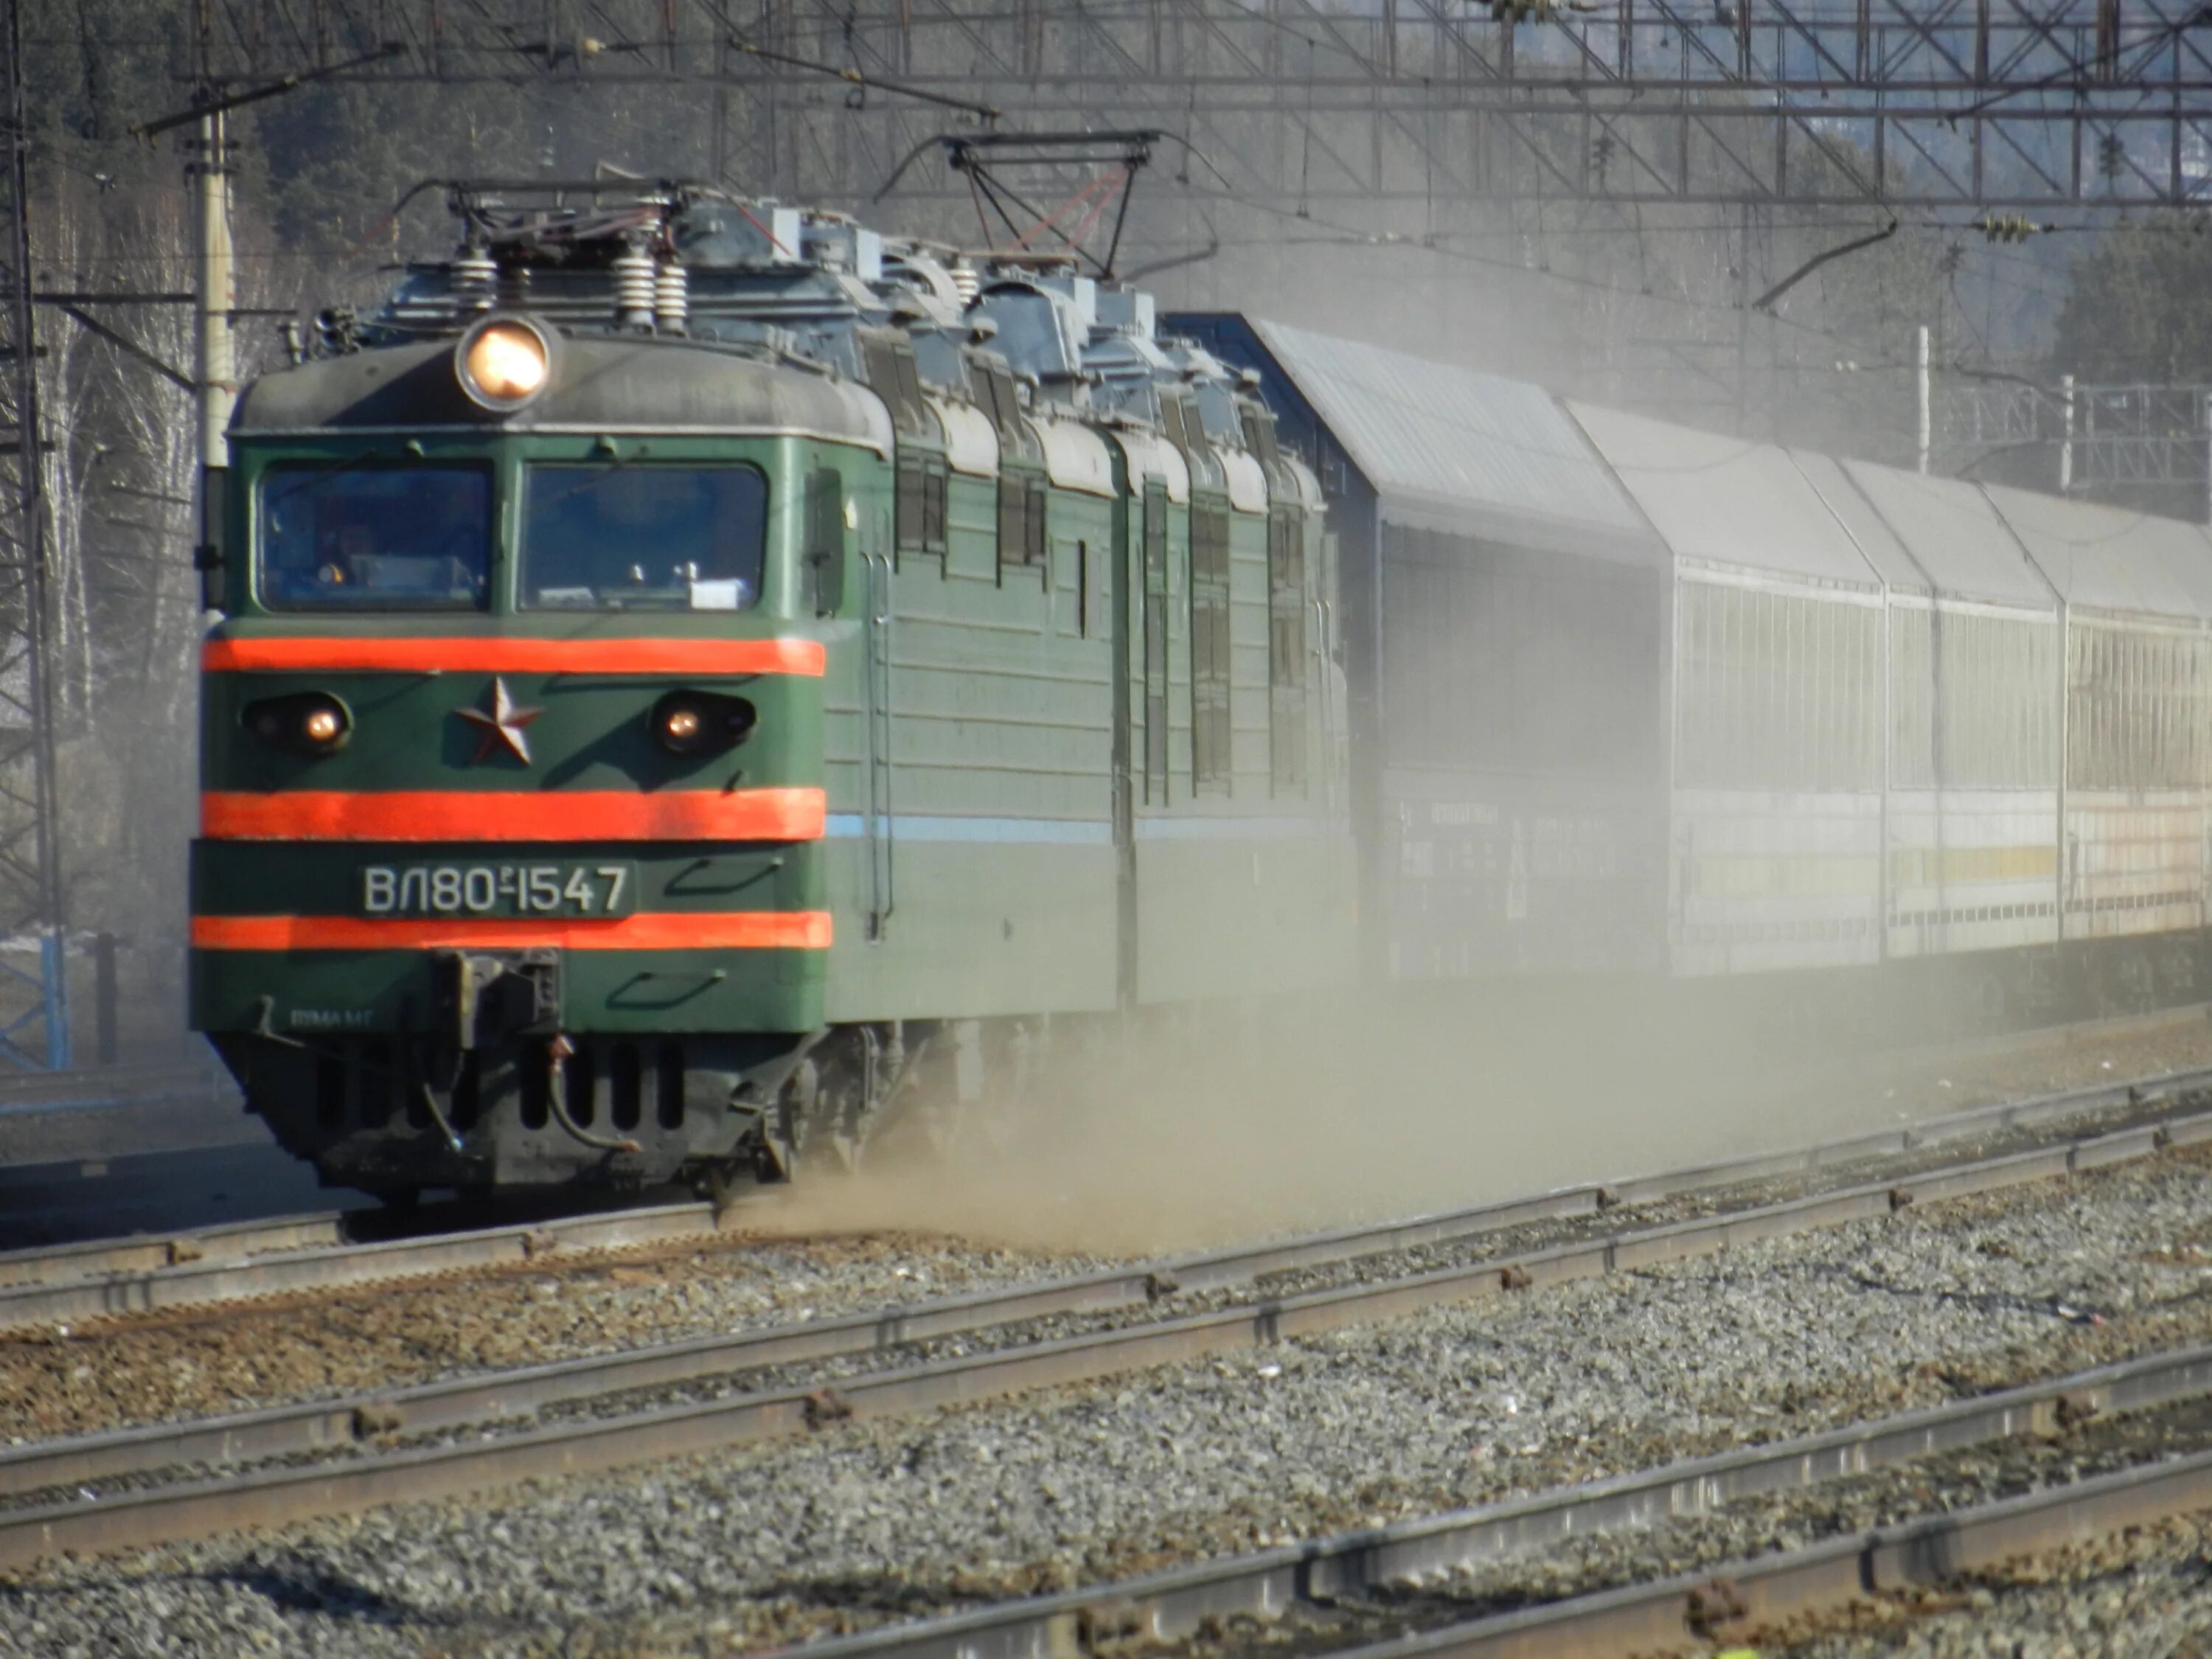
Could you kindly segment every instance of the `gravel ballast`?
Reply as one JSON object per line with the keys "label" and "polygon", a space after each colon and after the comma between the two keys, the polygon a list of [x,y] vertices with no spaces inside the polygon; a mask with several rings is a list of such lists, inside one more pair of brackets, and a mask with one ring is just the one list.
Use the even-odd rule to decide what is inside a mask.
{"label": "gravel ballast", "polygon": [[1096,1269],[1099,1259],[894,1232],[785,1240],[734,1231],[704,1243],[611,1254],[585,1265],[530,1268],[202,1310],[155,1321],[114,1320],[68,1331],[40,1328],[0,1333],[0,1443],[234,1411],[276,1401],[308,1400],[878,1308],[896,1303]]}
{"label": "gravel ballast", "polygon": [[[1709,1574],[1725,1583],[1746,1560],[1888,1528],[2212,1449],[2212,1401],[2199,1398],[2083,1423],[2054,1439],[2018,1435],[1855,1477],[1741,1499],[1711,1512],[1677,1517],[1650,1528],[1621,1528],[1552,1540],[1536,1557],[1507,1558],[1462,1571],[1438,1571],[1367,1601],[1297,1605],[1276,1620],[1233,1620],[1174,1642],[1124,1641],[1117,1645],[1152,1659],[1275,1659],[1362,1648],[1412,1634],[1639,1583]],[[1917,1586],[1772,1626],[1747,1619],[1711,1632],[1718,1646],[1772,1656],[1815,1644],[1823,1634],[1866,1643],[1875,1632],[1951,1611],[1996,1611],[1995,1587],[2064,1586],[2081,1596],[2101,1559],[2106,1572],[2136,1545],[2117,1537],[2091,1549],[2014,1562],[1941,1585]]]}
{"label": "gravel ballast", "polygon": [[[1966,1134],[1897,1154],[1744,1182],[1633,1206],[1583,1212],[1376,1254],[1354,1254],[1197,1292],[1182,1290],[1127,1304],[994,1325],[994,1315],[977,1310],[972,1329],[819,1359],[704,1372],[691,1381],[592,1395],[542,1405],[536,1414],[447,1424],[421,1435],[376,1441],[377,1447],[403,1450],[434,1443],[474,1443],[555,1422],[575,1422],[738,1396],[837,1387],[866,1375],[1188,1317],[1502,1261],[1596,1239],[1662,1231],[1685,1220],[1753,1209],[1814,1192],[1912,1182],[1922,1171],[2137,1125],[2152,1108],[2125,1107],[2027,1128]],[[605,1261],[556,1278],[533,1273],[528,1283],[538,1297],[558,1303],[577,1284],[587,1290],[606,1277],[629,1285],[661,1283],[638,1266],[612,1267]],[[213,1472],[204,1466],[149,1467],[102,1480],[97,1494],[204,1478]],[[471,1279],[457,1297],[434,1304],[445,1323],[481,1321],[471,1297],[498,1295],[498,1282]],[[893,1276],[910,1285],[918,1297],[902,1305],[927,1308],[933,1274],[917,1253],[910,1268],[891,1254]],[[274,1461],[286,1466],[368,1455],[369,1443],[344,1441],[316,1452],[288,1452]],[[75,1490],[15,1492],[0,1499],[0,1511],[72,1500]],[[848,1247],[856,1257],[875,1260],[896,1250],[896,1240],[862,1239]],[[347,1353],[356,1365],[373,1364],[377,1352],[369,1333]],[[107,1376],[111,1399],[125,1400],[136,1374]],[[790,1330],[823,1316],[809,1306],[775,1329]],[[406,1370],[418,1364],[431,1345],[417,1342],[402,1351]],[[848,1273],[842,1290],[864,1291],[871,1277]],[[256,1323],[264,1332],[283,1322],[257,1309]],[[2202,1114],[2203,1097],[2179,1103],[2184,1113]],[[373,1327],[388,1338],[397,1328],[387,1316]],[[736,1327],[760,1330],[763,1322],[741,1316]],[[568,1340],[599,1326],[571,1327]],[[480,1354],[465,1370],[491,1369]],[[1042,1281],[1031,1276],[1015,1287],[1024,1291]],[[768,1271],[777,1271],[779,1253],[770,1251]],[[649,1311],[631,1308],[631,1319],[650,1318]],[[649,1337],[655,1326],[631,1326]]]}
{"label": "gravel ballast", "polygon": [[1428,1511],[1820,1428],[2212,1336],[2212,1212],[2203,1156],[2180,1153],[2084,1178],[1948,1204],[1594,1283],[1287,1344],[1276,1350],[896,1422],[830,1425],[813,1437],[467,1503],[409,1505],[354,1520],[52,1570],[0,1590],[0,1641],[27,1652],[644,1653],[731,1651]]}
{"label": "gravel ballast", "polygon": [[1760,1659],[1858,1659],[1878,1653],[1900,1659],[2172,1659],[2212,1651],[2212,1516],[2200,1514],[1973,1575],[1957,1588],[1888,1606],[1861,1608],[1837,1628],[1801,1640],[1761,1643]]}

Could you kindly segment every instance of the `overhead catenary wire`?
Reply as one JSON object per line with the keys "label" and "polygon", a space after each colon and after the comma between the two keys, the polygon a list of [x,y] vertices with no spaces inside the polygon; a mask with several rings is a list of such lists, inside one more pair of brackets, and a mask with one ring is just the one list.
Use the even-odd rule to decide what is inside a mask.
{"label": "overhead catenary wire", "polygon": [[[1419,239],[1395,233],[1378,233],[1322,218],[1310,213],[1298,214],[1237,192],[1224,191],[1215,194],[1255,211],[1308,223],[1337,233],[1349,245],[1395,247],[1425,252],[1437,258],[1638,300],[1731,316],[1738,310],[1734,305],[1694,299],[1686,295],[1647,293],[1597,278],[1534,268],[1521,262],[1435,245]],[[1819,326],[1768,313],[1760,313],[1770,325],[1829,341],[1865,356],[1870,349],[1865,343]]]}

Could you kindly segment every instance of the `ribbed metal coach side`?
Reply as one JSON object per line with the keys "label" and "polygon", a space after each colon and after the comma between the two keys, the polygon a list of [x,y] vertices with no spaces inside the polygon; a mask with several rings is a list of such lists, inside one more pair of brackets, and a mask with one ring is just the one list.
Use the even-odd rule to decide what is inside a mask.
{"label": "ribbed metal coach side", "polygon": [[[214,1036],[285,1144],[337,1179],[374,1188],[556,1178],[588,1168],[618,1180],[665,1179],[689,1157],[724,1152],[738,1125],[722,1109],[736,1076],[822,1022],[824,958],[832,934],[823,870],[822,687],[827,654],[856,631],[857,582],[836,617],[817,617],[803,563],[808,476],[833,471],[858,506],[884,498],[890,437],[872,400],[819,376],[690,343],[563,338],[545,395],[506,416],[477,406],[455,386],[451,341],[356,354],[273,374],[248,389],[235,419],[225,617],[204,647],[202,834],[193,848],[192,1018]],[[715,611],[519,609],[514,587],[519,468],[527,462],[652,465],[687,459],[755,466],[768,481],[764,592],[757,608]],[[495,504],[489,595],[483,609],[437,612],[368,606],[288,611],[268,605],[252,579],[256,479],[279,460],[331,469],[452,462],[488,471]],[[458,957],[546,952],[556,1003],[525,1036],[471,1047],[455,999]],[[635,884],[626,914],[532,915],[465,888],[432,895],[433,866],[459,871],[622,869]],[[672,754],[651,726],[659,699],[678,688],[744,700],[755,722],[734,751]],[[351,717],[350,740],[331,753],[303,756],[246,729],[249,708],[304,692],[339,699]],[[568,1075],[599,1096],[629,1152],[585,1144],[544,1115],[549,1022],[581,1050]],[[486,735],[511,719],[520,745]]]}
{"label": "ribbed metal coach side", "polygon": [[1991,485],[1988,497],[2065,603],[2064,793],[2059,884],[2066,939],[2117,940],[2163,933],[2173,940],[2168,962],[2139,953],[2116,970],[2131,981],[2161,974],[2196,976],[2201,942],[2187,939],[2208,921],[2208,790],[2212,788],[2212,539],[2195,526]]}
{"label": "ribbed metal coach side", "polygon": [[1319,463],[1343,553],[1346,665],[1364,728],[1352,732],[1366,874],[1370,968],[1395,980],[1656,971],[1663,963],[1666,581],[1663,549],[1549,394],[1533,386],[1261,319],[1176,317],[1224,354],[1257,370],[1288,434]]}
{"label": "ribbed metal coach side", "polygon": [[1886,949],[1890,958],[1930,958],[1993,950],[2047,947],[2057,944],[2061,624],[2056,595],[1976,484],[1802,453],[1795,457],[1886,582],[1888,601],[1885,856]]}
{"label": "ribbed metal coach side", "polygon": [[[923,403],[945,456],[943,523],[934,536],[886,497],[864,512],[857,573],[866,595],[848,653],[833,653],[829,685],[830,892],[837,922],[824,1017],[830,1024],[1109,1011],[1115,1006],[1115,864],[1109,812],[1110,627],[1094,591],[1104,577],[1111,490],[1095,437],[1042,412],[1002,435],[974,408],[933,396]],[[1001,518],[1001,481],[1013,477],[1018,509]]]}
{"label": "ribbed metal coach side", "polygon": [[1881,957],[1882,750],[1880,720],[1884,602],[1881,581],[1791,457],[1777,447],[1707,434],[1571,401],[1568,407],[1673,552],[1674,577],[1670,929],[1673,972],[1686,976],[1874,964]]}

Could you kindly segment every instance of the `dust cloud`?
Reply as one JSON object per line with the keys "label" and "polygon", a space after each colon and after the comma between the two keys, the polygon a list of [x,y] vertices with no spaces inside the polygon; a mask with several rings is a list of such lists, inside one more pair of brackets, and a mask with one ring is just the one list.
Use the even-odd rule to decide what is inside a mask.
{"label": "dust cloud", "polygon": [[1396,988],[1391,994],[1196,1010],[1118,1029],[1056,1027],[1049,1060],[1017,1099],[1000,1092],[936,1147],[919,1130],[937,1104],[925,1101],[854,1174],[803,1171],[799,1183],[746,1206],[740,1226],[774,1234],[896,1229],[941,1232],[1010,1247],[1136,1257],[1465,1205],[1887,1127],[1904,1119],[2114,1074],[2160,1069],[2157,1057],[2128,1051],[2165,1040],[2179,1065],[2212,1045],[2202,1013],[2091,1047],[2057,1037],[1965,1054],[1958,1045],[1990,1025],[1968,997],[1921,996],[1913,1032],[1869,1041],[1867,1008],[1816,974],[1782,991],[1681,984],[1553,992],[1523,986]]}

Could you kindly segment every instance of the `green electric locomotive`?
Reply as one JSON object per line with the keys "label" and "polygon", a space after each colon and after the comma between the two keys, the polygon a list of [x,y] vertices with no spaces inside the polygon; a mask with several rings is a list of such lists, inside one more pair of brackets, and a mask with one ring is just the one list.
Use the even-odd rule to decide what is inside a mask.
{"label": "green electric locomotive", "polygon": [[1284,452],[1249,384],[1194,345],[1156,336],[1148,295],[1096,285],[1062,260],[884,240],[848,221],[679,186],[608,193],[458,190],[459,252],[416,268],[373,316],[325,313],[296,361],[246,387],[233,424],[222,539],[206,556],[222,617],[204,644],[203,823],[192,860],[191,1010],[283,1144],[337,1183],[385,1193],[787,1175],[803,1146],[862,1147],[933,1069],[956,1096],[977,1092],[1013,1036],[1141,1006],[1293,992],[1348,976],[1354,915],[1342,684],[1331,641],[1332,551],[1314,476]]}

